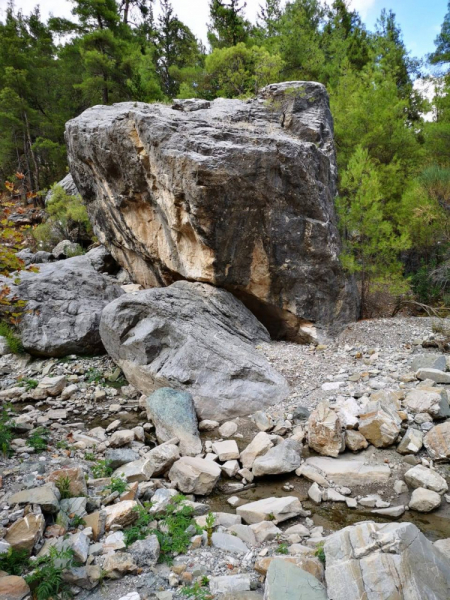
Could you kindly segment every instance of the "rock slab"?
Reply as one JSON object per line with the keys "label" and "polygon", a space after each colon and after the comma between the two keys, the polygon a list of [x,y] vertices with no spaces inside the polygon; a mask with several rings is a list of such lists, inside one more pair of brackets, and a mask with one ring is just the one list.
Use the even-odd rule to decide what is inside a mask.
{"label": "rock slab", "polygon": [[328,597],[324,586],[318,579],[306,571],[294,564],[285,560],[277,558],[271,561],[266,578],[264,593],[264,600],[327,600]]}
{"label": "rock slab", "polygon": [[326,580],[329,597],[335,600],[347,600],[355,598],[365,598],[369,600],[393,599],[400,600],[440,600],[450,597],[450,563],[412,523],[377,524],[372,522],[364,522],[354,526],[347,527],[328,537],[325,543],[324,549],[326,560]]}
{"label": "rock slab", "polygon": [[229,292],[205,284],[180,281],[166,288],[146,290],[132,295],[128,294],[109,304],[103,311],[100,328],[102,340],[109,354],[121,368],[129,382],[143,393],[149,394],[160,388],[171,388],[190,393],[193,398],[197,414],[200,419],[223,420],[249,414],[278,402],[287,397],[288,387],[285,380],[254,347],[257,342],[269,340],[268,333],[247,308]]}
{"label": "rock slab", "polygon": [[7,278],[2,277],[0,282],[9,284],[12,294],[28,303],[20,325],[21,338],[24,349],[32,355],[44,357],[61,357],[72,354],[87,355],[97,354],[104,351],[99,331],[101,312],[106,305],[123,294],[123,290],[106,275],[96,270],[91,261],[91,256],[96,256],[96,249],[83,256],[78,256],[57,262],[39,265],[39,272],[20,272],[20,283],[12,286]]}

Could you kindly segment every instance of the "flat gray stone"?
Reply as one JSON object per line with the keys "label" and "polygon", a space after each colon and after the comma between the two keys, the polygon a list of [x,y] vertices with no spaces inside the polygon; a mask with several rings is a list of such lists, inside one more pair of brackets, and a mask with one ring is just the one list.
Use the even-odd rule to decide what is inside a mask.
{"label": "flat gray stone", "polygon": [[430,354],[422,354],[414,357],[411,364],[411,371],[416,372],[421,369],[429,369],[427,368],[436,369],[442,371],[446,371],[447,367],[446,358],[444,355],[440,354],[428,353]]}
{"label": "flat gray stone", "polygon": [[265,454],[256,458],[253,464],[252,469],[253,474],[257,477],[267,475],[273,475],[293,472],[301,465],[301,444],[293,440],[284,440],[274,447],[269,449]]}
{"label": "flat gray stone", "polygon": [[231,575],[219,576],[210,578],[210,590],[212,594],[234,594],[232,598],[240,597],[234,595],[241,592],[246,592],[250,590],[251,579],[249,575],[245,574],[239,574],[235,575]]}
{"label": "flat gray stone", "polygon": [[429,379],[437,383],[446,384],[450,384],[450,373],[445,372],[437,369],[429,368],[422,368],[417,371],[416,376],[418,379],[423,380]]}
{"label": "flat gray stone", "polygon": [[212,535],[212,543],[213,547],[229,552],[237,554],[246,553],[248,552],[248,548],[246,545],[239,537],[224,533],[214,532]]}
{"label": "flat gray stone", "polygon": [[264,600],[327,600],[327,594],[324,586],[312,575],[296,565],[279,558],[271,561],[266,577],[264,596]]}
{"label": "flat gray stone", "polygon": [[23,490],[12,495],[8,499],[9,505],[20,504],[18,505],[31,504],[38,504],[44,512],[53,513],[57,513],[60,507],[59,502],[59,493],[53,484],[46,484],[40,487]]}
{"label": "flat gray stone", "polygon": [[374,464],[376,465],[365,464],[365,459],[361,454],[356,457],[343,455],[339,458],[323,457],[313,457],[307,458],[304,464],[314,467],[323,473],[325,477],[337,484],[351,487],[357,485],[364,485],[374,483],[383,483],[387,482],[391,474],[390,467],[386,464]]}

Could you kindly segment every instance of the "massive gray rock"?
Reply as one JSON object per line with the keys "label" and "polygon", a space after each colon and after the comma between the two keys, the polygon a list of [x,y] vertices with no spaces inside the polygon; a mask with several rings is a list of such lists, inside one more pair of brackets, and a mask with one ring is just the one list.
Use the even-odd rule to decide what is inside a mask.
{"label": "massive gray rock", "polygon": [[35,356],[50,357],[59,357],[72,354],[96,354],[104,351],[99,332],[101,312],[106,305],[124,293],[108,276],[98,271],[105,263],[102,259],[102,249],[97,248],[83,256],[79,256],[53,263],[39,265],[39,272],[20,271],[20,284],[11,286],[11,280],[4,277],[0,278],[0,283],[7,283],[11,289],[11,294],[28,303],[20,325],[22,343],[26,351]]}
{"label": "massive gray rock", "polygon": [[286,397],[289,389],[285,380],[253,346],[259,341],[269,339],[268,333],[245,306],[230,293],[206,284],[181,281],[166,288],[159,288],[126,295],[109,304],[103,311],[100,327],[101,337],[107,352],[122,369],[128,381],[142,392],[148,394],[163,386],[186,391],[192,395],[198,418],[223,420],[249,414],[278,402]]}
{"label": "massive gray rock", "polygon": [[230,290],[246,304],[275,337],[308,342],[324,329],[333,332],[358,316],[358,298],[353,280],[345,275],[338,258],[341,247],[333,202],[336,189],[336,168],[332,118],[325,86],[312,82],[289,82],[267,86],[255,100],[217,99],[210,103],[179,101],[172,107],[160,104],[128,103],[92,107],[66,124],[66,137],[71,174],[84,199],[96,236],[109,248],[116,259],[144,287],[166,286],[180,279],[207,282]]}
{"label": "massive gray rock", "polygon": [[372,522],[364,522],[357,525],[344,528],[327,538],[324,548],[326,563],[326,579],[328,594],[333,600],[348,600],[352,599],[383,600],[387,599],[404,600],[442,600],[450,597],[450,563],[417,528],[413,523],[405,523],[377,524]]}

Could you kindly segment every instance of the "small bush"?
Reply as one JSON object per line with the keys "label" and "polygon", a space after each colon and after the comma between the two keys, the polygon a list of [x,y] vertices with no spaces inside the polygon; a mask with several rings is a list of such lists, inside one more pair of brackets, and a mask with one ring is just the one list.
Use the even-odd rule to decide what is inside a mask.
{"label": "small bush", "polygon": [[0,410],[0,449],[4,457],[10,456],[11,452],[10,446],[13,436],[14,423],[9,415],[6,407],[2,407]]}
{"label": "small bush", "polygon": [[72,497],[72,495],[70,491],[71,480],[69,476],[61,475],[55,482],[55,484],[59,491],[61,495],[61,500],[66,499],[68,499]]}
{"label": "small bush", "polygon": [[116,492],[120,495],[124,493],[125,491],[129,489],[129,488],[128,484],[126,480],[120,477],[113,477],[110,484],[106,486],[105,486],[104,490],[109,491],[109,493],[113,493]]}
{"label": "small bush", "polygon": [[73,528],[77,528],[82,525],[85,525],[85,520],[79,515],[75,515],[71,518],[70,523],[70,527]]}
{"label": "small bush", "polygon": [[172,563],[174,555],[179,554],[184,554],[188,549],[190,545],[190,540],[193,534],[192,530],[198,533],[202,533],[202,529],[198,527],[193,518],[194,514],[193,508],[185,504],[186,498],[182,495],[178,495],[173,498],[171,503],[167,505],[166,509],[163,515],[154,517],[160,522],[160,529],[154,531],[158,538],[160,545],[160,562]]}
{"label": "small bush", "polygon": [[288,547],[287,543],[281,543],[275,550],[276,553],[285,555],[289,553]]}
{"label": "small bush", "polygon": [[208,546],[212,546],[212,536],[214,528],[215,518],[214,514],[211,512],[209,512],[206,518],[206,522],[205,531],[207,532]]}
{"label": "small bush", "polygon": [[26,389],[26,391],[29,391],[38,387],[39,383],[37,380],[31,379],[21,379],[19,380],[18,381],[18,386],[27,388]]}
{"label": "small bush", "polygon": [[95,479],[102,478],[110,477],[113,472],[110,461],[106,460],[99,460],[96,464],[91,467],[92,472]]}
{"label": "small bush", "polygon": [[94,383],[98,385],[105,385],[106,380],[104,375],[100,370],[91,368],[87,372],[86,377],[86,381],[89,383]]}
{"label": "small bush", "polygon": [[319,543],[317,546],[315,553],[315,555],[325,566],[326,559],[324,549],[324,543]]}
{"label": "small bush", "polygon": [[60,185],[57,184],[52,187],[52,195],[46,207],[49,217],[46,222],[39,225],[33,230],[33,236],[39,244],[40,249],[51,250],[56,244],[65,239],[91,241],[93,236],[92,229],[87,214],[86,208],[80,196],[74,196],[68,195]]}
{"label": "small bush", "polygon": [[0,322],[0,336],[5,338],[9,349],[11,353],[16,354],[20,354],[24,352],[23,348],[22,343],[19,336],[15,332],[13,328],[4,322]]}
{"label": "small bush", "polygon": [[145,503],[145,506],[136,506],[133,510],[138,513],[138,518],[133,525],[124,531],[124,539],[127,547],[138,540],[144,539],[150,534],[148,526],[152,519],[152,516],[148,513],[148,509],[151,507],[151,503]]}
{"label": "small bush", "polygon": [[42,427],[38,427],[30,433],[28,439],[27,444],[34,448],[35,452],[39,453],[47,450],[49,433],[46,429]]}
{"label": "small bush", "polygon": [[191,598],[194,600],[209,600],[213,599],[213,597],[207,588],[209,581],[206,577],[201,582],[197,582],[190,586],[186,586],[182,588],[181,593],[184,597]]}
{"label": "small bush", "polygon": [[59,551],[53,547],[48,554],[37,559],[33,563],[34,571],[24,579],[32,590],[33,596],[36,600],[52,600],[70,598],[71,594],[70,585],[64,582],[62,578],[62,573],[66,570],[76,566],[74,562],[74,554],[71,548]]}
{"label": "small bush", "polygon": [[22,575],[23,571],[28,565],[28,554],[27,550],[14,550],[13,548],[9,548],[8,552],[0,555],[0,570],[4,571],[10,575]]}

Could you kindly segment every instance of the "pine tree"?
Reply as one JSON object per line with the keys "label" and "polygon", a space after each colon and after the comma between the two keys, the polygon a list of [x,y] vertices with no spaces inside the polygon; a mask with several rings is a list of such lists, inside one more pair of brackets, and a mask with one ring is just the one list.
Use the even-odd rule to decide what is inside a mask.
{"label": "pine tree", "polygon": [[208,26],[208,40],[212,48],[220,48],[234,46],[241,42],[245,42],[249,38],[250,24],[244,17],[243,14],[247,4],[241,0],[210,0],[210,16],[211,20]]}
{"label": "pine tree", "polygon": [[436,49],[429,57],[430,63],[434,65],[442,65],[450,63],[450,0],[448,3],[447,12],[444,18],[440,33],[435,40]]}
{"label": "pine tree", "polygon": [[373,287],[388,285],[399,290],[406,287],[402,281],[402,266],[399,260],[399,253],[410,246],[408,235],[404,233],[396,233],[395,228],[384,209],[385,205],[381,182],[382,175],[378,171],[375,163],[370,157],[367,149],[357,146],[342,176],[339,196],[337,202],[344,247],[341,259],[346,269],[351,273],[357,274],[361,292],[361,312],[363,317],[366,306],[366,300]]}
{"label": "pine tree", "polygon": [[161,13],[158,20],[156,36],[157,40],[157,69],[161,79],[164,92],[169,98],[173,98],[177,94],[179,87],[179,83],[173,73],[190,65],[195,65],[200,57],[200,51],[195,37],[189,28],[180,21],[174,13],[170,0],[161,0]]}

